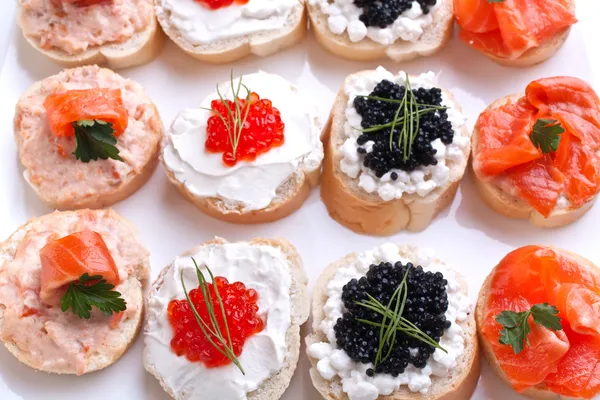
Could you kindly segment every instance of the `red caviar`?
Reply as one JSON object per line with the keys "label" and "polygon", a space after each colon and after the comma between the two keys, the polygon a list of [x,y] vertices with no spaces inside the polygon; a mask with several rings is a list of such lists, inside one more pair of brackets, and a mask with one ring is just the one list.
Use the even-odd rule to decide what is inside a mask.
{"label": "red caviar", "polygon": [[[223,162],[229,166],[233,166],[239,161],[253,161],[261,154],[265,153],[271,149],[282,145],[284,141],[284,126],[278,109],[272,106],[272,102],[267,99],[261,99],[257,93],[252,92],[250,96],[250,105],[246,106],[246,99],[238,98],[239,112],[241,116],[237,118],[236,104],[232,101],[226,100],[227,106],[220,100],[212,100],[211,105],[214,114],[208,119],[207,128],[206,150],[215,153],[223,153]],[[236,118],[242,122],[247,111],[247,116],[240,133],[234,121]],[[234,153],[232,140],[238,142]],[[227,105],[232,114],[230,118]]]}
{"label": "red caviar", "polygon": [[[224,277],[215,277],[215,281],[224,306],[231,340],[231,346],[236,357],[241,354],[245,341],[254,334],[263,330],[265,324],[258,315],[258,293],[253,289],[247,289],[243,283],[237,282],[230,284]],[[210,368],[228,364],[232,361],[217,350],[210,342],[201,329],[187,300],[172,300],[168,307],[168,319],[175,332],[174,336],[171,342],[171,347],[178,356],[184,355],[192,362],[198,361]],[[201,289],[197,288],[190,291],[189,296],[199,315],[210,328],[214,330]],[[212,283],[207,284],[215,315],[223,337],[229,344],[220,306]],[[210,338],[223,350],[225,350],[215,335],[210,334]]]}
{"label": "red caviar", "polygon": [[250,1],[248,0],[195,0],[210,9],[217,9],[226,7],[232,5],[235,1],[235,4],[241,5],[246,4]]}

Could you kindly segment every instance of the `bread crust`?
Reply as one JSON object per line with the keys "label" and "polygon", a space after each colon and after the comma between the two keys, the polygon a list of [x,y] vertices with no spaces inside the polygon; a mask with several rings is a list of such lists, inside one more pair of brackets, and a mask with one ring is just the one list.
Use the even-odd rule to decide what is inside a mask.
{"label": "bread crust", "polygon": [[[585,215],[592,207],[597,197],[597,195],[585,204],[577,208],[563,209],[556,206],[547,219],[524,200],[502,189],[495,180],[480,179],[474,170],[474,165],[477,154],[479,135],[479,131],[478,124],[476,124],[472,136],[472,152],[473,154],[471,166],[473,170],[472,176],[479,193],[487,205],[495,211],[510,218],[519,219],[527,219],[534,225],[543,228],[554,228],[564,226],[573,223]],[[514,102],[524,96],[524,94],[508,95],[497,100],[487,107],[484,112],[498,108],[510,102]]]}
{"label": "bread crust", "polygon": [[452,0],[440,0],[441,5],[433,14],[433,23],[425,31],[422,37],[414,43],[400,40],[391,45],[383,45],[368,38],[355,43],[350,40],[347,31],[340,35],[335,34],[329,30],[326,14],[322,12],[318,4],[307,4],[312,29],[318,42],[326,49],[334,55],[354,61],[367,61],[388,58],[396,62],[406,62],[420,57],[432,55],[441,50],[452,37],[454,24],[454,5]]}
{"label": "bread crust", "polygon": [[[292,279],[292,285],[290,289],[292,308],[291,323],[286,336],[286,340],[289,350],[282,367],[278,372],[270,376],[261,384],[259,388],[247,394],[248,400],[275,400],[281,397],[290,383],[298,362],[300,350],[300,327],[305,323],[309,316],[310,302],[307,289],[308,279],[304,271],[301,256],[293,245],[285,239],[274,239],[256,238],[248,242],[253,245],[264,245],[279,248],[286,256],[289,262]],[[144,368],[157,379],[165,391],[174,399],[178,399],[175,394],[166,384],[163,377],[157,372],[155,367],[144,356]],[[181,256],[191,256],[204,246],[214,244],[225,244],[229,242],[222,238],[216,237],[215,239],[205,242],[185,252]],[[162,284],[164,278],[172,264],[163,269],[152,286],[147,298],[148,303],[153,293],[159,289]],[[147,321],[145,330],[149,326]]]}
{"label": "bread crust", "polygon": [[188,55],[198,60],[214,64],[227,64],[253,54],[262,57],[267,56],[294,45],[301,41],[306,36],[307,28],[307,14],[305,6],[305,0],[299,0],[299,4],[293,9],[284,27],[278,30],[258,32],[245,36],[224,40],[218,40],[213,43],[201,45],[193,45],[182,36],[176,27],[171,24],[169,13],[164,9],[163,0],[155,0],[156,4],[158,21],[164,31],[174,43]]}
{"label": "bread crust", "polygon": [[[465,352],[460,357],[457,362],[457,367],[452,370],[451,376],[446,378],[432,377],[433,384],[429,392],[425,394],[411,392],[407,387],[401,387],[390,395],[380,395],[377,400],[469,400],[477,385],[480,374],[480,366],[479,347],[474,316],[471,311],[466,322],[461,325],[468,336]],[[312,344],[327,341],[326,334],[320,329],[320,324],[324,317],[324,305],[328,298],[327,293],[327,285],[334,277],[338,268],[344,267],[356,260],[356,253],[352,253],[329,265],[321,274],[318,279],[313,293],[312,314],[313,320],[311,334],[307,336],[305,340],[307,348]],[[348,395],[342,390],[340,377],[335,377],[332,381],[328,381],[321,377],[316,367],[318,361],[308,355],[311,363],[310,375],[314,386],[320,393],[323,398],[329,400],[349,400]],[[415,252],[417,247],[407,246],[400,246],[400,254],[407,256]],[[466,281],[457,274],[462,287],[463,293],[467,291]]]}
{"label": "bread crust", "polygon": [[[124,42],[120,43],[111,43],[92,47],[81,53],[71,55],[62,50],[54,48],[50,49],[45,49],[41,47],[40,39],[24,35],[27,42],[35,49],[56,63],[68,68],[86,65],[104,65],[112,69],[120,69],[145,64],[156,58],[162,49],[165,40],[165,36],[158,24],[157,20],[154,16],[144,31],[138,32]],[[21,30],[22,0],[17,0],[17,20]]]}
{"label": "bread crust", "polygon": [[[484,321],[484,312],[488,297],[490,293],[491,281],[494,274],[497,268],[497,265],[486,278],[480,290],[476,306],[475,315],[480,346],[483,354],[494,372],[506,385],[512,387],[509,379],[500,366],[496,358],[491,345],[485,338],[481,332],[481,328]],[[526,390],[520,394],[528,398],[539,400],[576,400],[576,398],[556,394],[549,390],[544,384],[541,384]],[[562,253],[574,258],[581,264],[591,269],[597,267],[590,261],[574,253],[551,246],[546,246],[557,252]]]}
{"label": "bread crust", "polygon": [[[437,188],[425,197],[421,197],[416,194],[405,194],[402,198],[389,201],[385,201],[376,193],[369,194],[356,184],[356,179],[351,178],[340,170],[340,163],[342,156],[338,149],[343,142],[345,115],[348,97],[343,90],[345,83],[338,93],[324,131],[323,138],[325,153],[321,189],[321,197],[333,219],[357,233],[381,236],[388,236],[396,233],[404,229],[415,232],[424,230],[438,214],[452,203],[468,162],[470,147],[464,150],[464,162],[455,168],[460,168],[460,172],[454,181],[449,181],[445,186]],[[448,91],[443,92],[460,112],[460,107],[453,97]],[[463,135],[468,136],[466,128],[463,128]],[[346,78],[346,82],[351,78],[354,74]],[[356,74],[366,73],[365,70]]]}

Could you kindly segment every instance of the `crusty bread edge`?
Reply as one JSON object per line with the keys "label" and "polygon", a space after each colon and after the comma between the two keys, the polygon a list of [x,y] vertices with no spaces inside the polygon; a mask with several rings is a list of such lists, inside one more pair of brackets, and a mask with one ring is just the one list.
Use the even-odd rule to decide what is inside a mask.
{"label": "crusty bread edge", "polygon": [[[469,400],[476,387],[480,374],[480,360],[474,314],[470,311],[467,321],[460,324],[468,337],[465,337],[466,347],[465,351],[458,360],[455,371],[460,371],[458,379],[453,382],[447,382],[447,378],[432,377],[433,384],[432,389],[426,395],[411,392],[406,387],[402,387],[391,395],[379,396],[377,400]],[[324,305],[328,298],[327,293],[327,285],[334,277],[338,268],[342,268],[356,261],[356,253],[352,253],[329,265],[321,274],[318,279],[313,293],[312,316],[313,320],[312,327],[312,333],[306,337],[307,352],[311,344],[327,341],[326,336],[319,326],[324,318]],[[308,355],[311,363],[310,375],[315,388],[320,392],[324,399],[333,400],[348,400],[348,395],[341,390],[341,380],[337,377],[330,381],[323,379],[316,368],[317,360]],[[418,249],[412,246],[400,246],[399,254],[408,258]],[[468,292],[466,282],[459,274],[455,272],[464,293]]]}
{"label": "crusty bread edge", "polygon": [[[280,370],[268,378],[254,391],[247,394],[248,400],[275,400],[281,397],[289,385],[298,363],[301,343],[300,328],[308,319],[310,308],[310,301],[308,293],[308,279],[304,270],[302,258],[297,250],[291,243],[284,239],[274,239],[256,238],[248,242],[252,245],[261,245],[273,247],[280,249],[287,259],[289,263],[292,280],[290,291],[292,309],[291,310],[291,323],[286,335],[286,342],[288,346],[288,353]],[[154,365],[148,362],[147,357],[144,356],[144,368],[157,379],[162,387],[172,398],[177,399],[176,395],[166,384],[163,377],[158,373]],[[181,257],[194,255],[202,246],[228,243],[225,239],[217,237],[215,239],[205,242],[183,253]],[[161,286],[165,275],[172,266],[172,264],[163,269],[152,286],[147,298],[148,303],[153,295]],[[145,330],[150,326],[147,321]]]}

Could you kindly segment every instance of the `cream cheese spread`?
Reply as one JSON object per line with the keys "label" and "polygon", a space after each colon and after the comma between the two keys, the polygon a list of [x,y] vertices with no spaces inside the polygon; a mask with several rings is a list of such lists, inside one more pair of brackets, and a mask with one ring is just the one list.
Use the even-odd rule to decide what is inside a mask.
{"label": "cream cheese spread", "polygon": [[[391,243],[387,243],[372,250],[357,254],[355,262],[343,268],[339,268],[327,287],[327,300],[324,307],[325,316],[319,327],[327,335],[327,342],[314,343],[308,349],[309,356],[318,360],[317,370],[324,379],[331,380],[337,376],[341,379],[343,390],[351,400],[376,400],[379,395],[390,395],[402,385],[406,385],[411,392],[427,393],[432,383],[432,377],[445,377],[456,364],[457,359],[465,352],[465,333],[460,324],[466,321],[470,307],[468,299],[461,291],[461,287],[453,270],[435,258],[432,249],[420,249],[409,259],[399,255],[403,253],[399,247]],[[383,262],[394,263],[398,261],[420,265],[426,271],[441,272],[447,281],[448,308],[445,315],[452,326],[446,330],[439,343],[448,353],[436,349],[424,368],[419,369],[409,365],[404,372],[397,377],[387,374],[377,374],[373,377],[366,376],[366,370],[373,367],[372,363],[364,364],[355,362],[341,349],[337,345],[334,327],[337,321],[346,311],[341,298],[343,286],[353,279],[365,276],[371,264]]]}
{"label": "cream cheese spread", "polygon": [[[287,258],[278,248],[243,243],[211,244],[200,247],[187,257],[178,257],[150,294],[147,324],[145,330],[145,364],[151,364],[164,379],[164,385],[175,394],[175,399],[232,400],[247,400],[247,395],[258,388],[264,381],[282,368],[287,351],[286,335],[291,323],[291,301],[290,297],[291,279]],[[178,357],[169,346],[174,333],[167,316],[167,306],[172,299],[185,299],[180,278],[182,272],[187,289],[199,287],[192,256],[200,266],[207,265],[215,276],[225,277],[231,282],[239,281],[258,292],[258,314],[265,322],[264,330],[250,337],[245,343],[242,354],[238,358],[245,371],[244,376],[234,364],[216,368],[207,368],[201,363],[188,361],[185,356]]]}

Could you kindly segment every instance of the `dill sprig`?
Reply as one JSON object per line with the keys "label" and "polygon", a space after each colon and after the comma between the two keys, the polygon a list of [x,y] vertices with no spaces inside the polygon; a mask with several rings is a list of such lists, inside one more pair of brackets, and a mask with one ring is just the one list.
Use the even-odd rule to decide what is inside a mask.
{"label": "dill sprig", "polygon": [[[202,297],[206,305],[209,318],[209,323],[203,320],[200,316],[190,298],[183,279],[183,271],[181,271],[180,279],[188,303],[201,330],[211,345],[220,353],[232,361],[245,376],[245,372],[234,352],[231,338],[223,302],[211,270],[206,266],[211,279],[225,328],[227,338],[226,340],[217,319],[207,282],[203,274],[194,258],[192,258],[194,263]],[[217,341],[221,344],[222,348],[213,340],[212,336],[216,337]]]}

